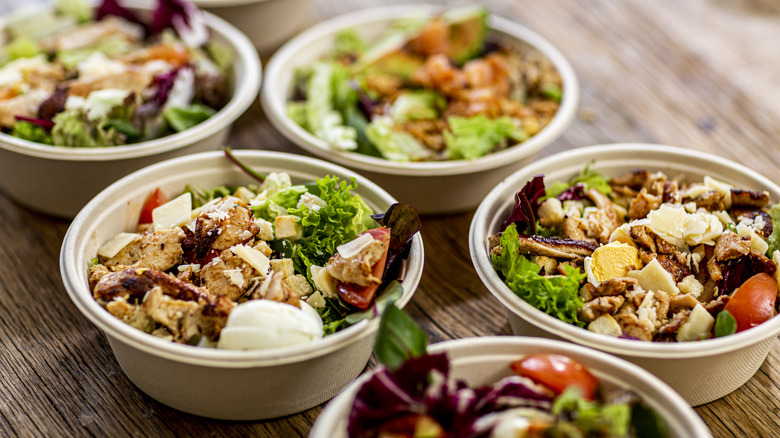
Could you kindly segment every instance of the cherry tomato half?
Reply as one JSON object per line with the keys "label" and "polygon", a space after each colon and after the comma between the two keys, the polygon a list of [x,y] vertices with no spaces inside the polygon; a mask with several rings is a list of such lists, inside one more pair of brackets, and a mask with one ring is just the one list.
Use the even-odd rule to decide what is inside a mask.
{"label": "cherry tomato half", "polygon": [[[368,308],[377,290],[379,285],[363,286],[357,284],[349,283],[339,282],[337,288],[339,294],[347,303],[364,310]],[[383,241],[385,245],[385,251],[382,257],[372,268],[372,275],[381,279],[385,266],[389,248],[390,232],[390,228],[382,227],[365,231],[377,240]]]}
{"label": "cherry tomato half", "polygon": [[723,310],[728,311],[735,318],[737,325],[737,333],[755,326],[773,317],[775,313],[775,304],[778,293],[778,285],[776,280],[771,276],[765,273],[760,273],[751,277],[734,292]]}
{"label": "cherry tomato half", "polygon": [[581,389],[585,399],[594,400],[598,386],[598,381],[582,364],[566,356],[558,354],[531,354],[511,364],[511,369],[518,375],[529,378],[549,388],[557,395],[561,393],[570,386],[575,386]]}
{"label": "cherry tomato half", "polygon": [[168,202],[167,196],[157,187],[149,196],[146,200],[141,211],[139,218],[139,224],[153,223],[152,212],[155,208]]}

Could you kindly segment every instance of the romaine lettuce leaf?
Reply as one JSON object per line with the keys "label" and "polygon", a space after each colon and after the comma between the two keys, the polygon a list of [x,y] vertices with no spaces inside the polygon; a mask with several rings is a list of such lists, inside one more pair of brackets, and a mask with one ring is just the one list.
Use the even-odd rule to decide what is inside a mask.
{"label": "romaine lettuce leaf", "polygon": [[430,90],[418,90],[400,94],[395,100],[390,108],[389,113],[393,120],[397,123],[403,123],[416,120],[436,119],[442,110],[446,108],[447,103],[445,98],[437,92]]}
{"label": "romaine lettuce leaf", "polygon": [[163,117],[171,128],[177,132],[181,132],[194,126],[210,118],[216,111],[210,107],[200,104],[194,104],[184,107],[168,107],[163,112]]}
{"label": "romaine lettuce leaf", "polygon": [[507,140],[521,141],[527,139],[527,134],[510,118],[506,116],[491,119],[483,115],[469,117],[458,117],[454,116],[448,117],[449,130],[443,132],[449,158],[454,159],[475,159],[486,155],[503,142]]}
{"label": "romaine lettuce leaf", "polygon": [[59,146],[82,147],[97,147],[121,145],[126,143],[126,137],[113,127],[107,125],[106,120],[102,118],[95,120],[90,120],[87,116],[86,111],[80,110],[67,110],[58,114],[53,120],[55,124],[51,132],[53,143]]}
{"label": "romaine lettuce leaf", "polygon": [[585,279],[586,275],[575,268],[567,265],[563,265],[566,276],[554,277],[546,277],[539,275],[540,267],[519,253],[519,237],[516,226],[512,224],[507,227],[502,234],[500,242],[502,249],[501,254],[492,256],[492,262],[495,269],[501,272],[507,285],[514,293],[534,307],[563,321],[584,327],[584,322],[580,321],[577,314],[578,309],[584,304],[578,294],[581,282]]}
{"label": "romaine lettuce leaf", "polygon": [[40,47],[35,40],[27,36],[20,36],[5,44],[2,48],[2,60],[1,64],[21,58],[29,58],[37,55],[43,53]]}
{"label": "romaine lettuce leaf", "polygon": [[389,160],[402,162],[413,161],[421,161],[431,153],[408,132],[393,130],[393,122],[391,118],[386,116],[377,116],[366,126],[366,135],[375,147],[379,150],[383,157]]}
{"label": "romaine lettuce leaf", "polygon": [[14,124],[10,135],[22,139],[38,143],[52,145],[53,143],[52,137],[43,127],[27,121],[18,121]]}
{"label": "romaine lettuce leaf", "polygon": [[357,147],[356,138],[357,134],[354,128],[344,125],[342,115],[335,109],[333,105],[346,105],[349,95],[346,89],[351,87],[346,83],[334,90],[334,75],[339,76],[343,75],[337,71],[340,67],[330,63],[322,62],[316,62],[312,67],[312,71],[307,83],[306,117],[308,130],[334,148],[341,150],[353,150]]}
{"label": "romaine lettuce leaf", "polygon": [[572,385],[554,400],[552,412],[559,420],[554,426],[560,430],[565,430],[568,423],[585,436],[628,436],[631,423],[631,406],[625,403],[609,403],[603,404],[586,400],[582,397],[581,390]]}
{"label": "romaine lettuce leaf", "polygon": [[590,161],[585,167],[581,173],[571,178],[568,182],[556,181],[547,188],[545,196],[541,200],[543,201],[549,198],[556,197],[571,187],[581,184],[584,184],[584,191],[595,189],[603,194],[608,195],[612,190],[606,178],[601,174],[590,169],[594,161]]}

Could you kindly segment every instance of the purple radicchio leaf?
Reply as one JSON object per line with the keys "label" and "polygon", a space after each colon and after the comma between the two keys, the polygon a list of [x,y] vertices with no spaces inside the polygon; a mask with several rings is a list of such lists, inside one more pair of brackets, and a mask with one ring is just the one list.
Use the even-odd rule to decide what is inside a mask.
{"label": "purple radicchio leaf", "polygon": [[159,34],[168,28],[173,28],[188,47],[199,47],[205,44],[208,40],[208,31],[203,13],[190,3],[182,0],[158,0],[157,6],[153,12],[152,21],[150,28],[152,36]]}
{"label": "purple radicchio leaf", "polygon": [[395,372],[389,372],[385,369],[381,369],[365,382],[356,395],[348,420],[348,433],[350,437],[362,436],[378,422],[402,417],[406,414],[425,414],[425,406],[423,399],[431,374],[434,370],[446,377],[449,371],[449,361],[444,353],[433,355],[424,355],[408,359]]}
{"label": "purple radicchio leaf", "polygon": [[358,95],[360,103],[361,103],[360,108],[368,120],[371,120],[376,110],[376,104],[363,90],[355,80],[351,79],[349,83],[351,87],[355,90]]}
{"label": "purple radicchio leaf", "polygon": [[482,389],[486,392],[480,395],[479,403],[475,407],[481,415],[486,413],[519,407],[525,407],[532,408],[549,412],[552,406],[554,395],[546,388],[525,377],[514,375],[503,378],[493,385]]}
{"label": "purple radicchio leaf", "polygon": [[540,204],[538,199],[545,195],[545,187],[543,179],[543,175],[537,175],[532,180],[527,182],[520,191],[515,194],[515,204],[508,218],[502,223],[501,230],[505,230],[509,225],[513,223],[517,225],[517,231],[520,233],[525,232],[527,228],[530,228],[530,234],[535,234],[536,223],[536,213]]}
{"label": "purple radicchio leaf", "polygon": [[561,201],[568,200],[578,200],[586,198],[585,189],[585,184],[581,183],[576,184],[571,186],[559,194],[556,198]]}
{"label": "purple radicchio leaf", "polygon": [[148,26],[132,11],[119,4],[118,0],[105,0],[95,9],[95,17],[97,20],[101,20],[107,16],[112,15],[122,18],[130,22],[135,23],[143,27],[146,33],[148,33]]}
{"label": "purple radicchio leaf", "polygon": [[750,257],[742,256],[735,259],[730,260],[726,262],[723,268],[723,278],[717,286],[720,294],[730,294],[734,291],[749,278],[760,271],[752,269]]}
{"label": "purple radicchio leaf", "polygon": [[31,117],[20,115],[14,115],[15,119],[18,121],[22,121],[31,123],[40,126],[47,131],[49,131],[54,127],[54,123],[49,120],[44,120],[39,118]]}
{"label": "purple radicchio leaf", "polygon": [[623,332],[617,337],[621,339],[625,339],[632,340],[641,341],[641,339],[635,336],[629,334],[625,332]]}

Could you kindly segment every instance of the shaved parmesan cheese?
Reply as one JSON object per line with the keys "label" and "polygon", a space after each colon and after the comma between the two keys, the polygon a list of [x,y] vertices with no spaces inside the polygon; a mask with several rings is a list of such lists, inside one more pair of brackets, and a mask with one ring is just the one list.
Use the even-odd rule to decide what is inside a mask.
{"label": "shaved parmesan cheese", "polygon": [[626,276],[636,278],[642,288],[647,291],[663,291],[672,296],[679,294],[679,290],[671,274],[663,268],[656,258],[640,270],[629,271]]}
{"label": "shaved parmesan cheese", "polygon": [[322,296],[329,298],[336,298],[338,295],[336,290],[335,281],[326,268],[315,265],[312,265],[310,269],[311,271],[311,276],[317,289],[322,292]]}
{"label": "shaved parmesan cheese", "polygon": [[231,251],[245,261],[258,272],[261,279],[265,278],[270,268],[270,260],[261,252],[251,247],[244,245],[238,245],[231,247]]}
{"label": "shaved parmesan cheese", "polygon": [[713,190],[722,194],[725,209],[728,210],[731,206],[731,190],[732,186],[728,184],[714,179],[706,175],[703,180],[705,185]]}
{"label": "shaved parmesan cheese", "polygon": [[743,222],[741,222],[736,226],[737,234],[741,237],[750,236],[751,240],[751,247],[757,251],[762,254],[766,253],[769,247],[768,243],[756,233],[752,226],[750,226]]}
{"label": "shaved parmesan cheese", "polygon": [[191,193],[184,193],[184,194],[152,210],[153,226],[154,231],[159,231],[171,229],[185,224],[190,222],[192,206],[191,197]]}
{"label": "shaved parmesan cheese", "polygon": [[132,242],[140,238],[140,235],[136,233],[128,233],[122,232],[113,237],[113,238],[105,243],[98,249],[97,253],[100,257],[111,258],[115,256],[126,246]]}
{"label": "shaved parmesan cheese", "polygon": [[366,233],[362,235],[351,241],[345,243],[337,247],[337,251],[343,258],[347,259],[351,258],[355,256],[362,250],[372,243],[374,239],[371,235]]}
{"label": "shaved parmesan cheese", "polygon": [[679,327],[676,337],[677,341],[681,342],[701,340],[711,338],[711,333],[715,320],[701,304],[697,303],[684,323]]}

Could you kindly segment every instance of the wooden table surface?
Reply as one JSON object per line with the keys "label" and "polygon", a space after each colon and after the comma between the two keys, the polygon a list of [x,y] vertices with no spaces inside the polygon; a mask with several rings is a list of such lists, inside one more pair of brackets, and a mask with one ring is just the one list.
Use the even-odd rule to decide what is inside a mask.
{"label": "wooden table surface", "polygon": [[[722,155],[780,182],[780,85],[780,4],[771,0],[623,0],[488,0],[491,11],[531,27],[555,44],[574,66],[582,86],[580,115],[563,136],[541,153],[545,155],[587,145],[617,142],[648,142],[677,145]],[[0,195],[0,436],[304,436],[323,407],[317,407],[290,417],[261,422],[223,422],[191,416],[166,407],[140,392],[122,373],[104,337],[70,302],[60,279],[57,256],[69,223],[27,211]],[[467,236],[473,212],[455,215],[425,217],[423,235],[426,248],[425,269],[421,285],[407,309],[424,328],[432,342],[461,337],[511,334],[504,310],[479,281],[469,259]],[[780,347],[776,342],[766,362],[744,386],[723,399],[695,408],[717,437],[737,436],[764,437],[780,435]],[[233,147],[301,152],[271,127],[257,102],[235,125],[229,142]],[[396,2],[376,0],[316,0],[316,15],[323,18],[369,6]],[[2,0],[0,13],[16,3]]]}

